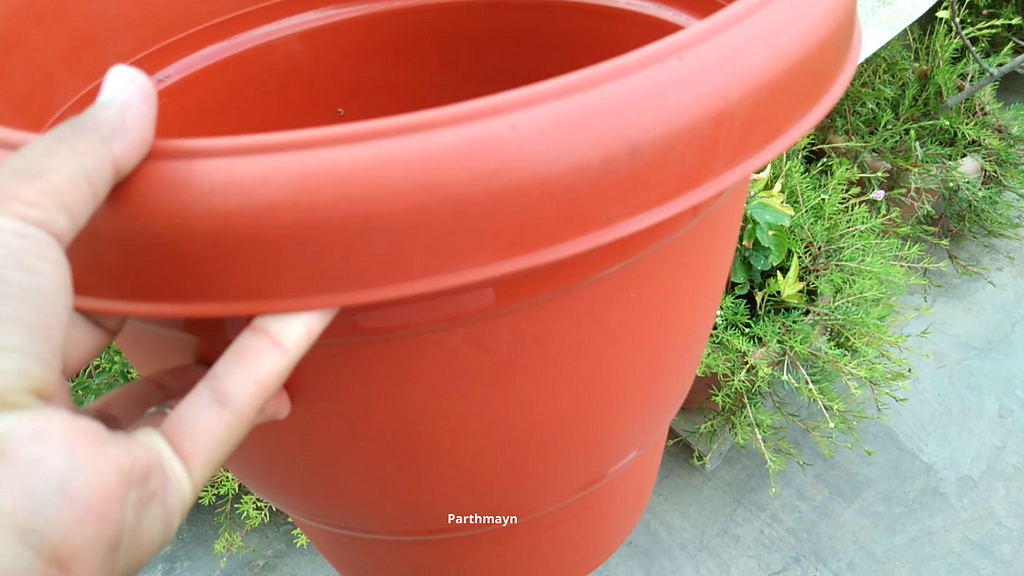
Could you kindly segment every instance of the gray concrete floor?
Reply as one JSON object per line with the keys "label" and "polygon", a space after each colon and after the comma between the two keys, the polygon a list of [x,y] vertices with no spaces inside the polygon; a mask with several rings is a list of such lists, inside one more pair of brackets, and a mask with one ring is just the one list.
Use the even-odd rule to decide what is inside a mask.
{"label": "gray concrete floor", "polygon": [[[864,424],[863,439],[876,455],[850,452],[828,459],[807,450],[811,466],[804,470],[793,467],[779,477],[780,494],[771,495],[762,462],[756,454],[733,449],[713,472],[691,468],[684,447],[667,448],[657,488],[642,522],[622,548],[594,576],[987,576],[1024,575],[1024,389],[1021,385],[1024,358],[1024,267],[976,246],[963,253],[990,268],[989,281],[942,272],[934,276],[943,287],[908,298],[908,305],[931,304],[932,313],[917,320],[912,330],[931,324],[931,338],[916,345],[932,357],[915,359],[916,377],[907,404],[892,409],[889,421]],[[146,576],[244,576],[325,576],[335,574],[316,552],[295,550],[287,529],[278,524],[251,535],[249,540],[262,554],[230,559],[223,568],[210,547],[215,534],[209,510],[195,510],[173,544],[142,572]],[[998,246],[1024,260],[1024,245],[1003,242]]]}

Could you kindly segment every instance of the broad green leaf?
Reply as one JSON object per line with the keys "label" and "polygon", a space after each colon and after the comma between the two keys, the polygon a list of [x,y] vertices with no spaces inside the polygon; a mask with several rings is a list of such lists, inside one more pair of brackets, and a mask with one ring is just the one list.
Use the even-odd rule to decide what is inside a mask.
{"label": "broad green leaf", "polygon": [[784,259],[789,248],[788,237],[785,230],[779,229],[774,230],[767,227],[759,226],[756,231],[757,237],[761,244],[767,247],[771,250],[770,262],[773,267],[779,265]]}
{"label": "broad green leaf", "polygon": [[766,188],[771,172],[771,165],[769,164],[762,172],[752,175],[750,183],[750,195],[752,196],[758,194]]}
{"label": "broad green leaf", "polygon": [[746,213],[759,222],[764,225],[788,226],[794,213],[791,208],[773,201],[762,198],[754,198],[748,205]]}
{"label": "broad green leaf", "polygon": [[758,226],[752,225],[747,225],[744,230],[741,242],[743,246],[749,249],[753,248],[755,238],[756,238]]}
{"label": "broad green leaf", "polygon": [[734,258],[731,276],[731,282],[739,284],[744,284],[748,282],[748,277],[746,263],[740,258]]}
{"label": "broad green leaf", "polygon": [[[764,271],[771,269],[770,256],[770,250],[768,254],[762,253],[757,249],[750,250],[746,250],[746,254],[747,258],[754,267],[755,268]],[[767,251],[769,249],[763,249]]]}
{"label": "broad green leaf", "polygon": [[[788,282],[798,283],[799,269],[798,260],[798,256],[794,253],[790,268],[787,274],[786,278]],[[803,285],[801,282],[801,288]]]}
{"label": "broad green leaf", "polygon": [[755,268],[749,268],[748,273],[751,284],[754,286],[760,285],[762,281],[762,272]]}
{"label": "broad green leaf", "polygon": [[780,271],[776,272],[777,276],[776,283],[780,298],[784,301],[791,303],[799,303],[803,302],[803,294],[801,293],[806,284],[798,280],[799,270],[797,255],[795,253],[789,270],[784,277]]}
{"label": "broad green leaf", "polygon": [[795,215],[793,208],[786,204],[784,195],[780,194],[760,198],[760,200],[770,206],[770,207],[791,217]]}

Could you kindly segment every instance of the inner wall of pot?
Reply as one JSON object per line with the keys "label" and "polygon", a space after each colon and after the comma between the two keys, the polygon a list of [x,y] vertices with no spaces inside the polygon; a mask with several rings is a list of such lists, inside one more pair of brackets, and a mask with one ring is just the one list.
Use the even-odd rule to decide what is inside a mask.
{"label": "inner wall of pot", "polygon": [[85,109],[94,100],[104,69],[117,62],[131,62],[153,75],[161,91],[160,137],[191,137],[254,133],[346,123],[441,106],[534,83],[621,55],[705,19],[735,0],[342,0],[205,0],[201,2],[109,0],[101,6],[84,3],[65,5],[64,0],[36,0],[0,8],[0,52],[12,55],[0,61],[0,84],[7,88],[0,102],[0,126],[41,132]]}
{"label": "inner wall of pot", "polygon": [[189,137],[254,133],[346,123],[410,112],[471,99],[533,83],[601,62],[667,36],[694,20],[694,16],[673,7],[635,3],[614,5],[559,0],[474,0],[470,2],[413,3],[365,14],[347,7],[333,16],[326,10],[283,36],[272,25],[195,54],[156,76],[162,83],[159,137]]}

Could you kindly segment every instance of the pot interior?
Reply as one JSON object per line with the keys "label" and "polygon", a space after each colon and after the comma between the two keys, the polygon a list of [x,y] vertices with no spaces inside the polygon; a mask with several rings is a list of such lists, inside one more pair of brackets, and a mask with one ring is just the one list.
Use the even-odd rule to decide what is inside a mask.
{"label": "pot interior", "polygon": [[[669,0],[672,4],[635,0],[377,0],[324,7],[262,23],[238,34],[230,19],[200,28],[143,54],[136,63],[154,73],[161,90],[159,137],[192,137],[256,133],[354,122],[445,105],[534,83],[615,57],[676,32],[721,8],[727,0]],[[87,106],[96,93],[94,86],[51,117],[51,124]]]}
{"label": "pot interior", "polygon": [[[221,60],[206,64],[194,62],[195,69],[163,90],[162,136],[200,136],[259,132],[351,122],[414,111],[461,101],[536,82],[616,56],[679,30],[680,22],[617,7],[569,1],[521,0],[475,0],[470,2],[424,3],[418,2],[361,14],[332,14],[328,10],[298,31],[274,39],[272,26],[256,31],[267,39]],[[666,16],[678,16],[672,11],[662,9]]]}

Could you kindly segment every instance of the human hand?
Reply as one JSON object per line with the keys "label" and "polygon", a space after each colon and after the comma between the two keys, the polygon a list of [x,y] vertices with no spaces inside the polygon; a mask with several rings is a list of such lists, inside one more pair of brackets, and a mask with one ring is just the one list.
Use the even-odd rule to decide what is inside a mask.
{"label": "human hand", "polygon": [[[65,249],[118,181],[128,175],[148,152],[154,137],[157,102],[154,86],[141,70],[120,66],[109,71],[96,103],[81,115],[61,125],[0,163],[0,575],[23,576],[114,576],[134,574],[171,539],[202,488],[256,423],[286,417],[291,403],[280,386],[335,314],[335,310],[257,317],[208,371],[196,365],[175,368],[125,386],[81,410],[75,410],[66,381],[108,346],[124,319],[91,317],[72,310],[73,286]],[[169,414],[152,414],[151,407],[175,405]]]}

